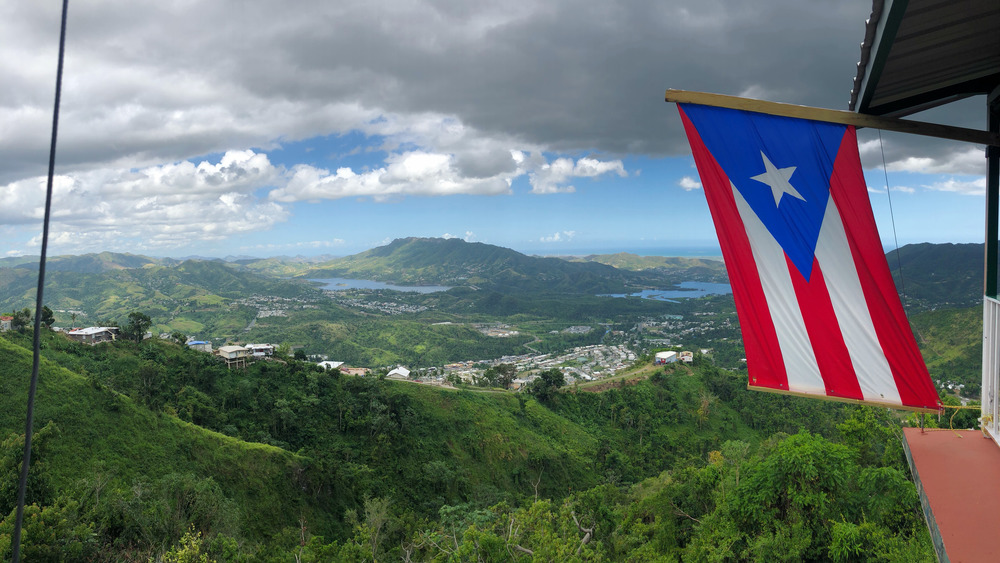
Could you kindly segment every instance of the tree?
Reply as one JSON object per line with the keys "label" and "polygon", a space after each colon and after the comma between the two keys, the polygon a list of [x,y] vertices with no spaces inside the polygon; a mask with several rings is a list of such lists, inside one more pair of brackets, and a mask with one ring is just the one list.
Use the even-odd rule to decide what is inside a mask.
{"label": "tree", "polygon": [[557,368],[551,368],[542,372],[530,385],[528,391],[537,398],[540,402],[549,402],[554,396],[559,388],[565,385],[565,379],[562,371]]}
{"label": "tree", "polygon": [[16,330],[23,331],[32,323],[32,317],[30,309],[25,308],[20,311],[13,311],[12,314],[13,319],[12,322],[12,328]]}
{"label": "tree", "polygon": [[150,317],[143,313],[138,311],[129,312],[127,323],[121,329],[122,335],[137,342],[141,342],[152,323]]}
{"label": "tree", "polygon": [[306,361],[307,360],[307,356],[303,349],[300,348],[295,350],[293,357],[296,360],[302,361]]}
{"label": "tree", "polygon": [[40,322],[47,327],[51,327],[54,323],[54,312],[47,306],[43,306],[41,315]]}
{"label": "tree", "polygon": [[515,365],[507,363],[502,363],[495,367],[497,375],[496,381],[499,386],[505,389],[509,388],[517,372]]}

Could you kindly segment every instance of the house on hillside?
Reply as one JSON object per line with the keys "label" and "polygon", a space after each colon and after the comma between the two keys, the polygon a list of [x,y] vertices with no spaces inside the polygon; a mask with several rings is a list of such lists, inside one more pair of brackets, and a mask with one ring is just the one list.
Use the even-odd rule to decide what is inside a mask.
{"label": "house on hillside", "polygon": [[402,366],[399,366],[387,373],[387,378],[392,378],[407,379],[410,374],[410,370]]}
{"label": "house on hillside", "polygon": [[12,330],[13,316],[0,316],[0,332],[4,332]]}
{"label": "house on hillside", "polygon": [[323,361],[316,364],[322,367],[326,370],[340,369],[344,364],[344,362],[332,361]]}
{"label": "house on hillside", "polygon": [[228,368],[237,367],[246,367],[247,363],[247,359],[250,355],[250,351],[246,348],[242,346],[229,345],[219,347],[215,353],[220,357],[224,359]]}
{"label": "house on hillside", "polygon": [[213,351],[212,345],[210,341],[200,341],[192,340],[188,341],[186,345],[191,349],[201,351],[208,353],[212,353]]}
{"label": "house on hillside", "polygon": [[340,370],[342,374],[362,377],[367,376],[369,372],[368,368],[358,367],[341,367]]}
{"label": "house on hillside", "polygon": [[674,351],[662,351],[655,354],[655,365],[662,365],[676,362],[677,358],[677,353]]}
{"label": "house on hillside", "polygon": [[101,342],[110,341],[114,341],[119,333],[119,327],[86,327],[72,330],[66,333],[69,338],[78,342],[94,345]]}
{"label": "house on hillside", "polygon": [[680,361],[686,363],[693,363],[693,352],[689,351],[682,351],[679,355]]}
{"label": "house on hillside", "polygon": [[246,344],[245,346],[253,357],[257,358],[273,356],[275,348],[274,345],[268,344]]}

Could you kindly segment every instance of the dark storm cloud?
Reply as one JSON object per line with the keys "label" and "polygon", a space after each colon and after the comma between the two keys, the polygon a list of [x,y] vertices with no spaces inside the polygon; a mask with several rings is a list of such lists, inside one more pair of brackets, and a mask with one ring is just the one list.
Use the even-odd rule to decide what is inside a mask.
{"label": "dark storm cloud", "polygon": [[[69,169],[151,165],[232,149],[272,146],[282,141],[357,130],[399,137],[396,141],[456,154],[458,167],[474,175],[508,170],[504,149],[610,154],[674,155],[687,153],[675,108],[662,100],[665,88],[699,90],[841,109],[846,107],[870,5],[865,2],[741,1],[629,2],[567,1],[484,3],[462,1],[424,2],[127,2],[122,0],[71,5],[60,158]],[[7,2],[0,10],[0,31],[6,39],[0,49],[4,78],[0,92],[0,151],[9,156],[0,167],[0,182],[41,173],[46,157],[58,14],[48,4]],[[946,167],[951,149],[913,138],[892,141],[887,157],[893,161],[915,156],[939,159]],[[981,113],[969,107],[947,112],[981,129]],[[451,138],[446,128],[457,121],[464,130],[460,138]],[[462,155],[491,155],[477,164]],[[391,127],[375,122],[388,116]]]}

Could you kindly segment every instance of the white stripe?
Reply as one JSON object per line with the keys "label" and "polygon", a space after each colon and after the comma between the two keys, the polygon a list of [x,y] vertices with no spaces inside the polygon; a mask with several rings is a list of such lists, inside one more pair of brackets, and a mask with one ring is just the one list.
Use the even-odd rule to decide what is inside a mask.
{"label": "white stripe", "polygon": [[832,196],[827,206],[816,249],[816,258],[820,265],[837,319],[864,398],[873,401],[901,404],[901,399],[887,359],[879,341],[864,294],[842,220]]}
{"label": "white stripe", "polygon": [[790,276],[784,251],[757,216],[735,186],[731,184],[737,208],[744,224],[779,344],[780,350],[786,369],[790,391],[801,393],[826,395],[826,388],[820,373],[813,349],[809,339]]}

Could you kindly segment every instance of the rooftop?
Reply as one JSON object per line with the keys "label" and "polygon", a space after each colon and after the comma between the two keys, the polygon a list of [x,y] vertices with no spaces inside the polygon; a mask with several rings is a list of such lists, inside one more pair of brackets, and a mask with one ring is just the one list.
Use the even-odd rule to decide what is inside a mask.
{"label": "rooftop", "polygon": [[904,446],[935,548],[939,554],[945,553],[948,561],[1000,561],[1000,543],[996,542],[996,523],[993,519],[995,507],[1000,506],[1000,448],[980,431],[972,430],[951,431],[947,430],[922,431],[918,428],[904,428]]}

